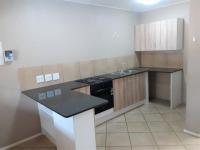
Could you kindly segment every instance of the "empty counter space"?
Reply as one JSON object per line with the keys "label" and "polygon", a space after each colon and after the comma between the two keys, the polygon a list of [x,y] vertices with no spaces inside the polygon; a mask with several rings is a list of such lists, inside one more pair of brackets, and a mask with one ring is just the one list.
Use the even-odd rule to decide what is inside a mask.
{"label": "empty counter space", "polygon": [[[144,68],[149,70],[149,99],[151,100],[158,99],[163,100],[164,103],[168,103],[169,104],[171,109],[173,109],[180,105],[182,101],[182,69],[178,68]],[[144,69],[143,67],[142,69]]]}
{"label": "empty counter space", "polygon": [[94,112],[94,108],[103,105],[107,103],[107,101],[96,97],[90,96],[90,90],[88,85],[86,84],[74,82],[67,82],[69,83],[60,84],[47,87],[24,91],[23,94],[28,97],[34,100],[38,103],[38,107],[40,116],[42,132],[45,135],[56,145],[58,150],[96,150],[95,133],[95,124],[94,120],[95,116]]}

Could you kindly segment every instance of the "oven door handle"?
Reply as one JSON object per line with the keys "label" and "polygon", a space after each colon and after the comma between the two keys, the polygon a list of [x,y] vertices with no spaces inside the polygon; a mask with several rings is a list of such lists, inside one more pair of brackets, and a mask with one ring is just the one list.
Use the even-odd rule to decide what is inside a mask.
{"label": "oven door handle", "polygon": [[99,92],[105,91],[105,89],[101,89],[99,90],[98,90],[94,93],[101,93]]}

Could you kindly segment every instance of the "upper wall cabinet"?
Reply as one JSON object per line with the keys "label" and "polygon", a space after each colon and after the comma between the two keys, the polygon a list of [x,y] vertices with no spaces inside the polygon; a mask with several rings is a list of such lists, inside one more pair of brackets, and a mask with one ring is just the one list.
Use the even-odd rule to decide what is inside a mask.
{"label": "upper wall cabinet", "polygon": [[178,19],[174,19],[159,21],[146,24],[137,25],[135,31],[135,45],[136,51],[150,51],[173,50],[179,50],[183,49],[183,46],[184,20],[179,18]]}

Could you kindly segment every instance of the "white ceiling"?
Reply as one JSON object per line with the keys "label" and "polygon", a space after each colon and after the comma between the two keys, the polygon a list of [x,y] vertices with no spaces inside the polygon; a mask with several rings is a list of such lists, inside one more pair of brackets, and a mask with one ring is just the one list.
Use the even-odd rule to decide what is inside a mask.
{"label": "white ceiling", "polygon": [[146,11],[158,8],[164,7],[181,3],[187,2],[190,0],[160,0],[160,2],[154,5],[143,5],[135,1],[138,1],[136,0],[63,0],[65,1],[69,1],[83,4],[87,4],[91,5],[107,7],[112,8],[120,9],[129,11],[140,12]]}

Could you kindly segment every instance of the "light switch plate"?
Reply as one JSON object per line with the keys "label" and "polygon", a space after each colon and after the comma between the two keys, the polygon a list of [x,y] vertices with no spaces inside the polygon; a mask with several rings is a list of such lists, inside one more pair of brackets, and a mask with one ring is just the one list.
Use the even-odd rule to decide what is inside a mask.
{"label": "light switch plate", "polygon": [[44,81],[44,75],[37,75],[36,78],[36,83],[43,83]]}
{"label": "light switch plate", "polygon": [[47,82],[52,81],[52,74],[45,74],[45,81]]}
{"label": "light switch plate", "polygon": [[55,81],[60,79],[60,74],[58,73],[53,73],[53,80]]}

